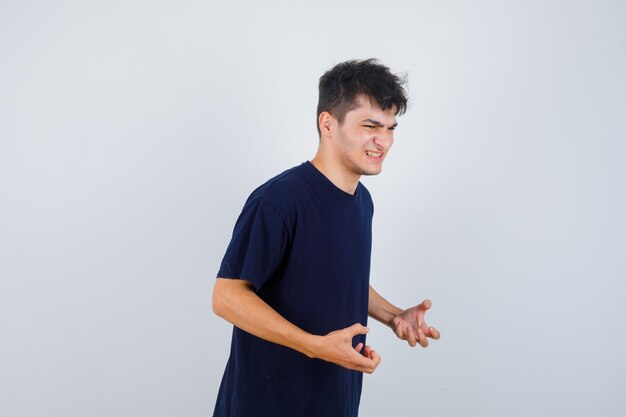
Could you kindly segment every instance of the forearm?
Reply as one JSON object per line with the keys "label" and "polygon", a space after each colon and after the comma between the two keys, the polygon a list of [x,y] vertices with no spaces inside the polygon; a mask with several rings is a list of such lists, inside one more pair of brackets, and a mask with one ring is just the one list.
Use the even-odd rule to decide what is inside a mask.
{"label": "forearm", "polygon": [[403,312],[403,310],[395,306],[375,291],[373,287],[370,284],[369,292],[368,315],[378,321],[392,328],[392,320],[399,314]]}
{"label": "forearm", "polygon": [[260,338],[291,348],[310,357],[314,357],[315,351],[314,344],[318,342],[319,337],[306,332],[288,321],[255,294],[252,284],[244,280],[217,278],[213,293],[213,309],[216,314],[241,329]]}

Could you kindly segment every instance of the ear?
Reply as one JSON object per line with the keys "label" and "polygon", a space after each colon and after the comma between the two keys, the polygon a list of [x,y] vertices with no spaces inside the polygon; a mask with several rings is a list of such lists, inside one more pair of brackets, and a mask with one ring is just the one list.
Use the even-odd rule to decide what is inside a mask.
{"label": "ear", "polygon": [[318,118],[318,125],[320,129],[321,134],[320,136],[320,140],[326,138],[332,137],[333,133],[333,123],[336,119],[328,112],[321,112]]}

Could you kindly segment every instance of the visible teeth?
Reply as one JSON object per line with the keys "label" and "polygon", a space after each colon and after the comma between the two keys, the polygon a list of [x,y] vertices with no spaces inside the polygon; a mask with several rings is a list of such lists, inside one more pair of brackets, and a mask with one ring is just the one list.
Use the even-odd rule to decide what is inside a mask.
{"label": "visible teeth", "polygon": [[382,153],[378,153],[370,151],[366,151],[366,153],[368,156],[375,157],[379,157],[383,154]]}

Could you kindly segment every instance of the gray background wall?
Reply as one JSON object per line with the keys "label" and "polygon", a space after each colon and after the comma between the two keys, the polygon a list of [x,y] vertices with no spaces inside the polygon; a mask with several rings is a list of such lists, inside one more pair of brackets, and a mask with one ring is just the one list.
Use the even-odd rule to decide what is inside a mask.
{"label": "gray background wall", "polygon": [[381,176],[364,179],[376,202],[372,281],[378,290],[398,305],[409,306],[428,296],[435,302],[429,320],[440,328],[444,338],[426,350],[408,348],[380,325],[372,324],[370,341],[384,359],[376,373],[365,378],[361,416],[624,416],[626,371],[623,299],[626,292],[626,196],[626,4],[621,1],[478,1],[314,2],[90,1],[0,1],[0,416],[210,416],[229,348],[230,326],[211,314],[210,302],[212,282],[242,203],[253,188],[282,170],[311,158],[316,150],[315,111],[317,77],[344,59],[377,57],[397,72],[408,72],[412,107],[400,120],[395,145]]}

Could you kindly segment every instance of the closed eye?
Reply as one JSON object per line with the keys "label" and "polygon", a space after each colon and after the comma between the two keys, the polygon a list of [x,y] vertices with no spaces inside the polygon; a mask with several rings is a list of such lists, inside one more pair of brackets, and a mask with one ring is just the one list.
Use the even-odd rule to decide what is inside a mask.
{"label": "closed eye", "polygon": [[[362,126],[368,129],[374,129],[379,127],[384,129],[385,125],[379,121],[372,119],[364,119],[366,120],[362,120],[363,125]],[[394,131],[397,125],[397,122],[387,128],[390,130]]]}

